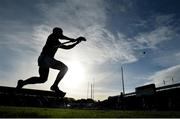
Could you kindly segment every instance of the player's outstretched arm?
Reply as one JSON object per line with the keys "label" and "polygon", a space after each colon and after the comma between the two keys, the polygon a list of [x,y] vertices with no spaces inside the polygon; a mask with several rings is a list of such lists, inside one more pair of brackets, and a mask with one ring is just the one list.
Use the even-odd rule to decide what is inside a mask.
{"label": "player's outstretched arm", "polygon": [[68,40],[72,42],[75,42],[76,40],[77,39],[70,38],[66,36],[62,35],[60,39],[64,40]]}

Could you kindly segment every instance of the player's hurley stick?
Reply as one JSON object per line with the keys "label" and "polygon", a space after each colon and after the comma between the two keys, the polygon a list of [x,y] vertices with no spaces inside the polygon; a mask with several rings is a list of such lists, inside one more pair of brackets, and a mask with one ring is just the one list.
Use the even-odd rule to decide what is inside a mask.
{"label": "player's hurley stick", "polygon": [[74,41],[69,41],[62,43],[60,44],[62,45],[58,45],[54,47],[59,47],[59,46],[73,42],[80,40],[81,41],[87,41],[85,37],[79,37]]}

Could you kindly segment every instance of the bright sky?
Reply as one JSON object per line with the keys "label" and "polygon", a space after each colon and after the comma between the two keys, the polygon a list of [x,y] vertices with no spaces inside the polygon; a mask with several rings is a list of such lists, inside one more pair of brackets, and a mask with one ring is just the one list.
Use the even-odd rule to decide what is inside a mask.
{"label": "bright sky", "polygon": [[[133,92],[135,87],[151,83],[155,83],[158,86],[163,86],[163,79],[166,85],[180,82],[180,7],[180,0],[93,0],[21,0],[0,0],[0,77],[0,85],[5,86],[10,86],[15,87],[18,79],[27,79],[27,78],[38,75],[38,69],[37,60],[49,34],[52,32],[52,28],[56,26],[61,27],[64,31],[64,35],[74,38],[81,36],[86,37],[88,41],[81,43],[71,50],[65,50],[59,49],[56,54],[55,58],[65,63],[70,68],[67,74],[62,80],[59,85],[60,89],[66,92],[68,97],[72,97],[77,99],[82,98],[87,98],[87,88],[88,84],[95,82],[95,100],[101,100],[105,99],[109,96],[117,95],[122,91],[121,76],[121,65],[124,69],[125,89],[126,92]],[[30,85],[24,87],[37,89],[48,90],[54,81],[58,72],[55,70],[51,70],[49,76],[47,83],[36,85]]]}

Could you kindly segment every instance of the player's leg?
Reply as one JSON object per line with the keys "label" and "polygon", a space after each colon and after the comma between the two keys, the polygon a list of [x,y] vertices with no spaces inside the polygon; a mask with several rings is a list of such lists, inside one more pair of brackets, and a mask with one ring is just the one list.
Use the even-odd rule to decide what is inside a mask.
{"label": "player's leg", "polygon": [[39,83],[43,83],[47,81],[49,73],[49,68],[45,67],[39,67],[39,75],[40,75],[39,79]]}
{"label": "player's leg", "polygon": [[46,81],[47,81],[48,76],[49,72],[49,68],[39,67],[39,73],[40,77],[35,77],[37,76],[29,78],[25,80],[19,80],[18,83],[17,88],[19,88],[19,89],[23,87],[25,85],[29,84],[44,83]]}
{"label": "player's leg", "polygon": [[60,70],[60,72],[59,72],[53,85],[58,86],[58,85],[61,80],[65,75],[68,70],[68,67],[64,64],[63,63],[59,64],[59,66],[58,70]]}
{"label": "player's leg", "polygon": [[58,61],[54,59],[54,60],[51,66],[50,67],[54,69],[60,70],[60,72],[58,74],[54,83],[51,87],[51,90],[58,91],[60,91],[58,87],[58,85],[61,80],[64,76],[68,70],[68,68],[65,64],[60,61]]}

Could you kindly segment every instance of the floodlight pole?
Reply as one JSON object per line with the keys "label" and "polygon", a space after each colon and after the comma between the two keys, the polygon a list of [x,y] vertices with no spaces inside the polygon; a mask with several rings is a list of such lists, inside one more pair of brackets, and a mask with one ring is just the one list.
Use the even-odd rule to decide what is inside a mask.
{"label": "floodlight pole", "polygon": [[88,81],[87,93],[87,100],[89,96],[89,83]]}
{"label": "floodlight pole", "polygon": [[92,82],[91,85],[91,99],[93,99],[92,94]]}
{"label": "floodlight pole", "polygon": [[125,94],[124,83],[124,78],[123,71],[123,67],[121,66],[122,79],[122,84],[123,90],[123,94]]}
{"label": "floodlight pole", "polygon": [[93,101],[94,99],[94,91],[95,83],[95,79],[93,77]]}

